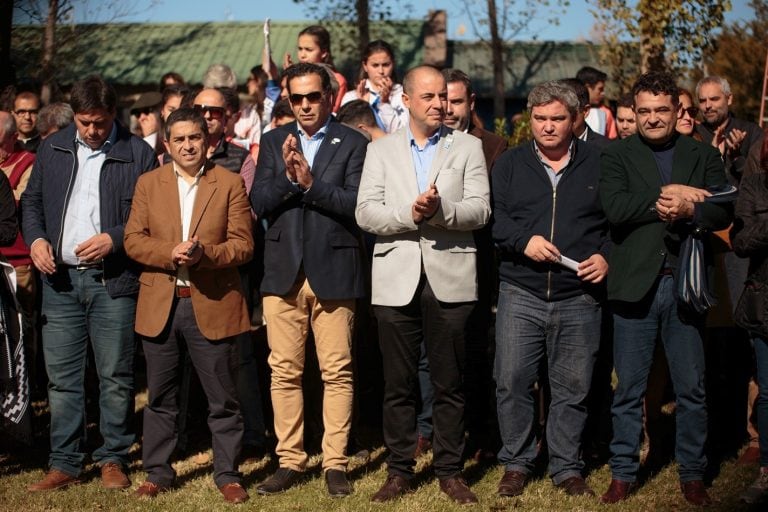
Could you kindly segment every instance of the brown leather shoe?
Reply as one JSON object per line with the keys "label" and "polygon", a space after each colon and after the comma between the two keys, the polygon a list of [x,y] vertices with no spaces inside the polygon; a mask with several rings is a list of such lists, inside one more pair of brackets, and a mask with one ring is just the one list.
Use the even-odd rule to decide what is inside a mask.
{"label": "brown leather shoe", "polygon": [[759,463],[760,451],[758,446],[752,446],[750,445],[741,455],[737,461],[737,465],[756,465]]}
{"label": "brown leather shoe", "polygon": [[71,485],[80,484],[81,482],[79,478],[71,476],[57,469],[50,469],[42,480],[27,486],[27,490],[33,492],[63,489]]}
{"label": "brown leather shoe", "polygon": [[595,496],[595,492],[591,489],[583,478],[579,476],[573,476],[557,484],[556,487],[563,490],[567,494],[571,496]]}
{"label": "brown leather shoe", "polygon": [[636,489],[636,483],[612,479],[608,489],[600,498],[601,503],[612,504],[627,499],[632,492]]}
{"label": "brown leather shoe", "polygon": [[461,505],[470,505],[477,504],[478,500],[476,496],[469,488],[463,478],[459,477],[450,477],[452,478],[441,479],[439,483],[440,489],[455,502]]}
{"label": "brown leather shoe", "polygon": [[408,492],[410,492],[411,486],[410,482],[400,475],[390,474],[385,482],[379,490],[375,493],[371,499],[372,502],[381,503],[387,502],[397,498]]}
{"label": "brown leather shoe", "polygon": [[257,493],[263,495],[267,495],[279,493],[284,491],[295,485],[300,479],[302,477],[302,473],[288,468],[283,468],[281,467],[269,478],[257,486]]}
{"label": "brown leather shoe", "polygon": [[707,493],[704,483],[700,480],[692,480],[694,481],[682,482],[680,484],[681,490],[686,501],[695,506],[708,506],[712,504],[712,500]]}
{"label": "brown leather shoe", "polygon": [[506,471],[502,477],[498,485],[498,489],[497,493],[501,496],[510,497],[521,495],[528,479],[527,474],[517,471]]}
{"label": "brown leather shoe", "polygon": [[328,492],[331,497],[342,497],[349,496],[352,492],[352,488],[346,475],[346,472],[338,469],[329,469],[324,474]]}
{"label": "brown leather shoe", "polygon": [[414,454],[414,458],[417,458],[432,450],[432,443],[430,439],[419,434],[417,442],[417,446]]}
{"label": "brown leather shoe", "polygon": [[169,488],[154,483],[150,481],[145,481],[138,487],[134,493],[135,496],[139,498],[155,498],[159,493],[165,492],[169,490]]}
{"label": "brown leather shoe", "polygon": [[219,489],[223,496],[226,502],[236,504],[243,503],[249,499],[249,495],[240,483],[234,482],[222,485]]}
{"label": "brown leather shoe", "polygon": [[107,462],[101,466],[101,474],[102,486],[107,489],[123,489],[131,486],[131,482],[119,464],[112,462]]}

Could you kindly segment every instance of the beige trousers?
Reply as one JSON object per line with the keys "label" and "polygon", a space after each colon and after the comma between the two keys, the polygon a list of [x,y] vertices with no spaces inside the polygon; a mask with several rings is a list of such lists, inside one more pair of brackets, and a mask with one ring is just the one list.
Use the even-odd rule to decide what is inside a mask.
{"label": "beige trousers", "polygon": [[353,382],[351,348],[355,300],[319,300],[313,292],[303,274],[286,296],[264,295],[263,308],[267,329],[268,341],[271,352],[268,360],[272,371],[271,392],[274,414],[274,425],[277,442],[276,450],[280,467],[301,471],[305,470],[308,458],[303,446],[304,434],[302,379],[305,361],[306,340],[310,326],[314,335],[318,361],[324,386],[323,401],[324,434],[322,444],[324,470],[335,469],[345,470],[348,462],[346,450],[351,424],[353,396]]}

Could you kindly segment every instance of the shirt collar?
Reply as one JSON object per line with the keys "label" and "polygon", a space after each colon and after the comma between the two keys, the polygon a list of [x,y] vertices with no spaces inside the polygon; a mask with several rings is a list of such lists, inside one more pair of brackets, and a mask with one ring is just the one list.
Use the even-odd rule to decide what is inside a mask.
{"label": "shirt collar", "polygon": [[[201,166],[200,170],[198,171],[194,177],[196,182],[199,181],[200,177],[204,174],[205,168],[205,164],[204,162]],[[177,166],[176,162],[172,162],[173,164],[173,169],[175,174],[177,178],[181,178],[183,177],[181,173],[185,172],[182,169],[181,172]]]}
{"label": "shirt collar", "polygon": [[442,132],[442,126],[435,131],[433,135],[429,136],[425,145],[424,148],[419,148],[410,128],[410,123],[406,123],[406,131],[409,142],[410,145],[418,148],[423,149],[430,145],[435,145],[438,143],[440,136]]}
{"label": "shirt collar", "polygon": [[109,135],[102,145],[98,148],[94,149],[84,142],[80,135],[79,131],[76,128],[75,133],[75,143],[94,152],[101,151],[99,152],[107,153],[115,143],[117,136],[117,123],[113,121],[112,128]]}
{"label": "shirt collar", "polygon": [[324,138],[327,131],[330,123],[333,116],[330,114],[325,124],[311,137],[308,137],[298,121],[296,121],[297,129],[298,134],[306,140],[318,140]]}
{"label": "shirt collar", "polygon": [[[569,144],[567,156],[568,157],[568,161],[565,167],[567,167],[570,163],[574,153],[575,144],[576,137],[572,136]],[[541,163],[549,168],[550,166],[544,162],[543,155],[538,146],[535,140],[532,141],[535,153]]]}

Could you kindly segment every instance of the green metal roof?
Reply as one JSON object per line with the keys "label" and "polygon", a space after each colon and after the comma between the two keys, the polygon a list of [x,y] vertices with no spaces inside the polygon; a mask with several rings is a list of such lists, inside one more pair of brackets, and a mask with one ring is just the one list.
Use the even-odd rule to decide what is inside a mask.
{"label": "green metal roof", "polygon": [[[189,83],[199,83],[207,67],[214,63],[225,63],[234,70],[240,83],[244,83],[251,67],[260,65],[264,42],[262,22],[236,23],[211,23],[110,24],[62,26],[58,28],[60,40],[69,37],[74,42],[60,47],[57,59],[61,70],[56,74],[61,84],[68,84],[89,74],[98,73],[114,84],[136,86],[157,84],[161,76],[168,71],[179,72]],[[423,22],[417,19],[392,23],[371,23],[371,39],[386,38],[395,49],[398,68],[405,69],[420,63],[423,53]],[[21,79],[35,77],[39,67],[40,44],[43,28],[35,26],[15,26],[12,35],[12,59],[17,67],[17,74]],[[350,77],[355,76],[359,65],[356,42],[350,35],[350,24],[325,24],[332,36],[332,50],[337,68]],[[272,23],[270,34],[273,58],[280,68],[285,51],[291,51],[295,55],[297,34],[312,22]]]}

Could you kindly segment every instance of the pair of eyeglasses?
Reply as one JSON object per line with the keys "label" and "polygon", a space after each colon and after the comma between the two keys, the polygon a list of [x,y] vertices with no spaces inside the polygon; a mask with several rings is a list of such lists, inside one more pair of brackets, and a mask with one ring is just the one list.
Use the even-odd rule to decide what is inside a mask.
{"label": "pair of eyeglasses", "polygon": [[221,107],[204,105],[198,104],[193,105],[194,110],[204,116],[207,112],[212,119],[218,120],[222,120],[225,116],[225,108]]}
{"label": "pair of eyeglasses", "polygon": [[699,108],[695,107],[691,107],[685,108],[681,108],[680,111],[679,117],[681,117],[681,119],[686,112],[691,118],[696,118],[699,112]]}
{"label": "pair of eyeglasses", "polygon": [[14,111],[14,113],[20,116],[30,115],[31,116],[38,115],[39,111],[38,109],[19,109]]}
{"label": "pair of eyeglasses", "polygon": [[319,91],[315,91],[306,94],[302,94],[294,93],[289,95],[289,100],[291,104],[298,105],[302,103],[305,97],[310,104],[317,104],[322,100],[323,96],[323,92]]}
{"label": "pair of eyeglasses", "polygon": [[134,110],[131,111],[131,114],[137,117],[138,117],[143,114],[146,115],[152,114],[151,113],[155,110],[151,107],[146,107],[146,108]]}

